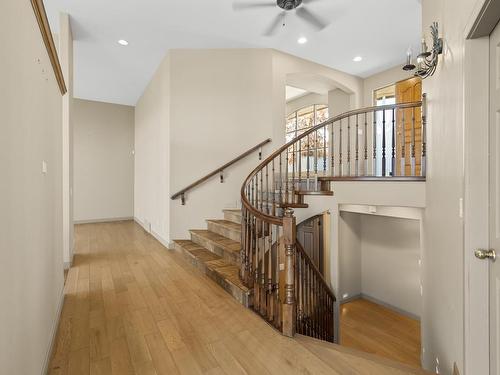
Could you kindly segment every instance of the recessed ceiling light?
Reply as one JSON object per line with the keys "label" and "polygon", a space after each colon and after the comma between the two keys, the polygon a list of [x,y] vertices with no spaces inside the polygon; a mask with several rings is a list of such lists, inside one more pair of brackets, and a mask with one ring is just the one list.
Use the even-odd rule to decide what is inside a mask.
{"label": "recessed ceiling light", "polygon": [[355,62],[359,62],[362,61],[362,57],[361,56],[357,56],[353,58],[354,63]]}
{"label": "recessed ceiling light", "polygon": [[118,40],[118,44],[122,45],[123,46],[127,46],[129,44],[128,41],[121,39],[122,40]]}
{"label": "recessed ceiling light", "polygon": [[300,44],[304,44],[307,43],[307,38],[305,37],[301,37],[296,41]]}

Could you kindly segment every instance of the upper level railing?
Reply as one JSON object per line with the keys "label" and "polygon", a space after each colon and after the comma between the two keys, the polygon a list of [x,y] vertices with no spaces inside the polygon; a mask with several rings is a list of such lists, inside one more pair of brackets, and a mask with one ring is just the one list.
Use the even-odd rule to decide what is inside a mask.
{"label": "upper level railing", "polygon": [[303,132],[274,152],[249,174],[241,189],[242,211],[242,241],[240,277],[246,285],[254,290],[254,309],[279,329],[285,335],[292,336],[298,332],[329,340],[337,336],[334,329],[335,296],[321,274],[308,259],[306,253],[296,244],[296,224],[292,208],[308,207],[303,198],[308,195],[332,195],[330,182],[337,180],[388,180],[409,181],[425,179],[426,161],[426,113],[424,96],[422,101],[372,107],[350,111],[334,117]]}
{"label": "upper level railing", "polygon": [[224,180],[224,176],[223,173],[226,169],[242,159],[246,157],[255,151],[259,149],[259,160],[263,159],[262,158],[262,147],[267,143],[271,142],[271,139],[266,139],[238,156],[230,161],[201,178],[197,180],[181,190],[171,196],[172,200],[176,199],[181,196],[181,201],[183,206],[185,203],[185,196],[188,191],[196,187],[219,173],[221,184]]}

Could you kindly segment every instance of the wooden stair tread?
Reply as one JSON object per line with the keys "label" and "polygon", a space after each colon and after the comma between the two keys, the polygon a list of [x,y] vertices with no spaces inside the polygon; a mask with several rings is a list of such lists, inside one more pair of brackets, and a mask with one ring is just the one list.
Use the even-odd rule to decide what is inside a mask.
{"label": "wooden stair tread", "polygon": [[300,195],[316,195],[327,196],[331,196],[333,195],[333,191],[329,190],[321,191],[315,191],[301,190],[297,190],[293,192],[295,193],[293,194]]}
{"label": "wooden stair tread", "polygon": [[231,230],[241,232],[241,225],[227,220],[211,219],[207,219],[206,221],[207,223],[211,223],[216,225],[224,227]]}
{"label": "wooden stair tread", "polygon": [[234,285],[246,292],[249,292],[249,290],[241,281],[239,277],[239,267],[231,264],[221,259],[219,260],[214,260],[206,262],[207,267],[212,270],[216,272]]}
{"label": "wooden stair tread", "polygon": [[279,206],[277,207],[284,208],[307,208],[310,206],[306,203],[282,203],[277,205]]}
{"label": "wooden stair tread", "polygon": [[191,263],[213,280],[242,304],[247,307],[251,306],[251,297],[252,293],[241,281],[239,277],[239,267],[222,258],[218,255],[190,240],[174,240],[175,247],[182,250]]}
{"label": "wooden stair tread", "polygon": [[241,209],[225,209],[221,210],[224,212],[228,212],[237,214],[241,214]]}
{"label": "wooden stair tread", "polygon": [[239,253],[241,249],[241,244],[228,238],[211,231],[207,230],[190,230],[190,234],[191,233],[203,238],[207,241],[214,243],[218,246],[222,248],[226,251],[233,253]]}

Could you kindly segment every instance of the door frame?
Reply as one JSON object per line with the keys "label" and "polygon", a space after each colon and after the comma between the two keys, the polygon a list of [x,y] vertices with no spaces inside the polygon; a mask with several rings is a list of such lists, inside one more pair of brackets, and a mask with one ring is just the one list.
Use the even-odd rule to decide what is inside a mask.
{"label": "door frame", "polygon": [[489,144],[489,34],[496,24],[490,15],[495,14],[500,4],[500,0],[477,0],[464,32],[464,92],[464,199],[463,204],[464,236],[464,374],[488,375],[490,371],[489,312],[489,263],[475,259],[474,250],[478,248],[489,248],[489,147],[483,147]]}

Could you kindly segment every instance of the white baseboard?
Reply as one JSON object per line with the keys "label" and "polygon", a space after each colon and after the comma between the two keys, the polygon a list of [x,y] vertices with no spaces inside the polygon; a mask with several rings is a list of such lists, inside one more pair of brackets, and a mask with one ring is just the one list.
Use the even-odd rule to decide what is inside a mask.
{"label": "white baseboard", "polygon": [[46,355],[41,374],[42,375],[48,374],[49,367],[52,354],[54,349],[57,332],[59,325],[63,306],[65,297],[64,289],[64,285],[63,285],[60,297],[56,315],[51,331],[51,335],[49,344]]}
{"label": "white baseboard", "polygon": [[387,308],[395,312],[413,319],[420,321],[420,317],[417,315],[394,306],[378,299],[363,293],[354,295],[342,300],[339,305],[341,305],[360,299],[364,299]]}
{"label": "white baseboard", "polygon": [[168,241],[159,234],[153,230],[150,231],[150,228],[147,226],[140,220],[136,217],[132,219],[138,224],[147,232],[150,234],[157,240],[167,249],[173,249],[173,243]]}
{"label": "white baseboard", "polygon": [[115,217],[113,218],[105,218],[97,219],[79,220],[75,220],[74,223],[75,225],[82,224],[101,223],[112,222],[127,221],[134,220],[134,217]]}

